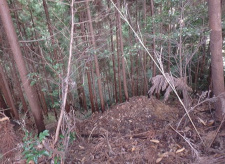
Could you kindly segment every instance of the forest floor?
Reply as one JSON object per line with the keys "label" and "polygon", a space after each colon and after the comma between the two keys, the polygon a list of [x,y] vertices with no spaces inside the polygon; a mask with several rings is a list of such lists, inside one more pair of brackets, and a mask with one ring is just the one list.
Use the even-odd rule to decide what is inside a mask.
{"label": "forest floor", "polygon": [[200,163],[205,164],[216,163],[220,164],[225,163],[225,152],[224,133],[219,133],[217,137],[210,148],[208,148],[216,133],[216,130],[220,123],[214,123],[212,111],[209,110],[210,106],[206,105],[200,106],[190,113],[190,115],[196,127],[204,142],[205,146],[203,144],[197,134],[192,125],[187,117],[183,119],[178,128],[178,123],[185,113],[181,105],[177,102],[172,101],[167,105],[158,99],[141,96],[141,97],[132,97],[129,102],[125,102],[114,106],[109,110],[102,114],[94,114],[88,119],[77,125],[77,129],[78,139],[70,145],[68,154],[67,155],[66,163],[72,163],[97,164],[101,163],[114,164],[118,163],[125,164],[135,164],[158,163],[170,164],[179,163]]}
{"label": "forest floor", "polygon": [[[221,164],[225,163],[225,130],[222,129],[218,134],[216,132],[221,122],[215,122],[214,119],[213,112],[209,104],[204,104],[196,108],[189,113],[202,139],[199,138],[190,121],[185,115],[185,111],[177,100],[168,102],[166,104],[159,100],[152,97],[149,99],[144,96],[130,98],[130,101],[115,105],[102,114],[103,113],[96,113],[86,119],[76,122],[76,139],[69,143],[68,149],[66,153],[66,157],[65,164],[99,164],[103,163],[108,164],[145,164],[150,163],[173,164],[177,163],[178,164],[184,163],[191,164]],[[212,141],[214,141],[210,148],[209,147]],[[48,163],[43,161],[43,158],[41,163]],[[183,117],[182,121],[179,120]]]}

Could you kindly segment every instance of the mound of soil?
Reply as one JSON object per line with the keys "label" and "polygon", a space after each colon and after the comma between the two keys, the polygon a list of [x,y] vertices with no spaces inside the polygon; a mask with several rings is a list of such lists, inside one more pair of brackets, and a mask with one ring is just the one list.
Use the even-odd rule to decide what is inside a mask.
{"label": "mound of soil", "polygon": [[177,163],[190,163],[193,159],[191,150],[187,144],[176,132],[171,129],[171,127],[178,119],[183,112],[176,108],[171,107],[154,98],[149,99],[143,96],[141,97],[132,97],[129,102],[122,103],[114,106],[109,110],[102,114],[93,114],[91,118],[80,123],[77,123],[77,130],[78,139],[69,147],[69,151],[67,154],[67,163],[90,163],[94,164],[105,163],[162,163],[172,164]]}

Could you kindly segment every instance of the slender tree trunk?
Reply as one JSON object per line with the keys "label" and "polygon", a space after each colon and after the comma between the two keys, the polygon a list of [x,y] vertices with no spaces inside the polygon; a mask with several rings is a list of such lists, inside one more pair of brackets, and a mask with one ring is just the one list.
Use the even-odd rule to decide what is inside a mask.
{"label": "slender tree trunk", "polygon": [[118,102],[117,89],[116,73],[115,62],[114,46],[113,41],[113,31],[112,27],[113,29],[112,25],[112,21],[110,18],[109,22],[110,20],[110,32],[111,46],[112,58],[113,66],[113,70],[114,84],[114,88],[115,96],[116,104]]}
{"label": "slender tree trunk", "polygon": [[90,63],[89,62],[85,65],[87,65],[87,71],[86,69],[88,84],[89,93],[91,105],[92,112],[93,114],[96,110],[94,102],[94,98],[92,88],[91,76],[90,69]]}
{"label": "slender tree trunk", "polygon": [[[153,41],[152,45],[153,51],[153,57],[155,60],[155,25],[154,20],[152,26],[154,27],[152,27]],[[154,15],[154,0],[150,0],[151,6],[151,17],[155,16]],[[156,66],[154,62],[152,62],[153,66],[152,64],[152,77],[156,76]]]}
{"label": "slender tree trunk", "polygon": [[205,65],[206,55],[207,51],[206,50],[206,42],[204,42],[204,44],[202,46],[202,52],[203,50],[202,54],[203,53],[202,57],[200,61],[200,68],[199,72],[199,76],[202,80],[204,77]]}
{"label": "slender tree trunk", "polygon": [[53,32],[50,19],[49,15],[48,8],[47,4],[45,0],[43,0],[43,6],[45,11],[47,26],[48,26],[48,30],[50,34],[51,38],[51,42],[53,47],[54,58],[57,59],[57,53],[55,45],[56,42],[54,36],[53,37]]}
{"label": "slender tree trunk", "polygon": [[[88,60],[90,61],[88,61],[85,63],[86,67],[85,71],[87,75],[88,87],[89,93],[89,97],[91,104],[91,109],[93,114],[96,110],[94,102],[94,98],[92,86],[91,75],[91,62],[93,61]],[[86,42],[87,40],[85,36],[86,35],[84,23],[81,23],[81,33],[83,42]],[[80,13],[80,22],[82,22],[86,19],[84,19],[84,14],[86,13],[82,12],[84,13]],[[85,51],[84,49],[83,51]],[[85,53],[84,54],[85,56]]]}
{"label": "slender tree trunk", "polygon": [[[133,63],[134,59],[133,54],[130,54],[130,60],[131,64],[130,68],[131,72],[130,70],[131,82],[132,97],[133,96],[135,96],[135,90],[134,75],[134,61]],[[132,46],[132,37],[130,27],[129,30],[129,46]],[[130,25],[131,23],[130,18],[129,20]]]}
{"label": "slender tree trunk", "polygon": [[118,72],[117,77],[118,75],[117,79],[118,77],[119,92],[119,102],[122,103],[122,93],[121,78],[121,69],[120,56],[121,58],[120,54],[119,41],[119,28],[118,17],[117,15],[120,13],[116,12],[116,42],[117,44],[116,43],[117,47],[117,58],[118,68]]}
{"label": "slender tree trunk", "polygon": [[[101,109],[103,113],[105,111],[105,107],[103,95],[102,90],[101,77],[99,69],[99,65],[98,60],[96,53],[97,52],[94,52],[94,57],[95,63],[96,73],[98,80],[97,78],[98,83],[99,97],[100,95]],[[85,0],[86,4],[88,17],[90,32],[91,34],[92,44],[94,48],[95,51],[96,49],[97,48],[96,45],[95,37],[94,33],[93,28],[91,15],[90,10],[89,4],[88,0]]]}
{"label": "slender tree trunk", "polygon": [[[144,79],[143,90],[143,94],[146,95],[147,95],[148,84],[147,77],[146,67],[147,59],[147,55],[144,49],[143,54],[143,69]],[[144,23],[143,28],[145,33],[146,31],[145,32],[147,20],[146,17],[146,0],[143,0],[143,13]],[[144,36],[146,36],[144,33],[143,38],[145,47],[147,45],[146,42],[146,37]]]}
{"label": "slender tree trunk", "polygon": [[[213,88],[213,92],[217,97],[220,93],[224,92],[224,76],[223,67],[222,48],[222,36],[221,17],[221,0],[210,0],[208,1],[209,13],[209,24],[211,32],[210,36],[210,40],[211,60],[212,78]],[[225,111],[225,107],[223,106],[222,105],[222,101],[225,101],[220,99],[216,103],[216,116],[221,119],[222,115]]]}
{"label": "slender tree trunk", "polygon": [[91,61],[90,63],[90,68],[91,74],[91,78],[93,89],[93,97],[96,111],[99,111],[98,102],[96,90],[95,80],[93,67],[93,63]]}
{"label": "slender tree trunk", "polygon": [[[105,71],[106,75],[106,83],[105,81],[108,93],[109,101],[111,101],[111,92],[109,86],[110,82],[109,82],[108,78],[110,74],[110,70],[108,69]],[[109,71],[109,74],[106,72]]]}
{"label": "slender tree trunk", "polygon": [[2,93],[0,88],[0,110],[2,111],[3,109],[3,112],[7,117],[12,118],[10,110],[6,109],[8,108],[3,96],[3,93]]}
{"label": "slender tree trunk", "polygon": [[[123,78],[124,92],[126,101],[129,101],[128,91],[127,87],[126,72],[126,68],[124,59],[125,57],[123,55],[123,39],[122,32],[122,28],[120,16],[118,13],[117,17],[118,15],[118,20],[119,32],[120,40],[119,38],[120,44],[120,50],[122,58],[121,57],[122,67]],[[117,6],[119,10],[120,8],[120,0],[117,0]]]}
{"label": "slender tree trunk", "polygon": [[77,88],[79,99],[79,103],[81,107],[85,110],[87,110],[86,96],[85,95],[83,84],[83,73],[81,68],[81,64],[79,61],[78,68],[78,84]]}
{"label": "slender tree trunk", "polygon": [[37,83],[36,85],[38,92],[39,90],[40,103],[41,101],[43,111],[46,116],[48,116],[48,108],[46,103],[44,94],[39,84]]}
{"label": "slender tree trunk", "polygon": [[[51,105],[52,103],[51,109],[53,109],[56,121],[57,120],[58,120],[57,112],[56,111],[55,107],[53,107],[54,101],[53,97],[54,96],[50,95]],[[47,88],[49,89],[46,89],[50,92],[48,93],[53,93],[53,92],[48,81],[48,80],[46,80]],[[45,69],[46,68],[43,68],[44,72],[44,75],[46,78],[47,79],[47,73]],[[39,50],[41,50],[40,47],[39,45]],[[41,53],[42,54],[42,51],[40,51]],[[44,55],[40,55],[42,56]]]}
{"label": "slender tree trunk", "polygon": [[[195,77],[194,78],[195,80],[194,85],[195,85],[194,88],[195,92],[196,91],[198,87],[198,82],[199,72],[200,58],[198,58],[197,64],[195,72]],[[191,75],[191,74],[190,73],[190,75]]]}
{"label": "slender tree trunk", "polygon": [[[11,63],[10,68],[11,73],[12,77],[15,80],[13,80],[16,86],[17,87],[15,87],[18,92],[19,96],[19,98],[21,101],[23,106],[23,110],[27,115],[28,118],[30,118],[28,111],[27,103],[26,103],[23,93],[20,83],[20,79],[18,79],[17,72],[11,51],[9,52],[7,53],[9,53],[9,57],[8,58]],[[21,29],[18,22],[18,17],[15,11],[15,15],[20,32],[21,30]],[[1,44],[4,45],[2,46],[9,47],[9,44],[6,42],[5,42]],[[2,40],[4,36],[4,40],[5,39],[7,40],[5,35],[2,36],[1,34],[0,38],[1,37],[0,39]],[[12,3],[11,3],[12,5],[14,4]],[[4,50],[3,51],[4,53]]]}
{"label": "slender tree trunk", "polygon": [[[172,27],[171,22],[171,14],[169,17],[170,24],[169,22],[168,29],[169,38],[168,41],[168,57],[167,61],[168,59],[167,64],[167,72],[169,73],[171,71],[170,67],[171,63],[170,59],[171,53],[171,25]],[[169,7],[170,5],[170,9],[172,12],[172,6],[170,0],[168,3]]]}
{"label": "slender tree trunk", "polygon": [[17,90],[18,90],[20,99],[22,103],[23,109],[23,110],[26,114],[28,117],[28,118],[31,116],[29,116],[27,104],[24,97],[22,89],[19,82],[20,82],[15,72],[17,71],[13,60],[11,60],[12,66],[11,70],[12,69],[11,73],[12,71],[12,76],[15,82]]}
{"label": "slender tree trunk", "polygon": [[5,77],[3,69],[0,63],[0,87],[4,94],[4,96],[10,108],[11,112],[15,118],[15,119],[19,119],[19,115],[17,110],[14,104],[12,95],[9,88],[8,83]]}
{"label": "slender tree trunk", "polygon": [[136,94],[134,95],[138,96],[139,94],[139,51],[136,55]]}
{"label": "slender tree trunk", "polygon": [[4,0],[0,1],[0,14],[3,24],[9,43],[14,56],[15,61],[18,68],[19,73],[24,87],[25,92],[27,96],[28,101],[31,108],[32,113],[34,117],[37,128],[39,133],[45,130],[45,127],[42,114],[40,110],[40,106],[39,106],[37,98],[35,93],[33,87],[30,86],[30,81],[27,77],[28,72],[27,72],[25,63],[23,59],[22,53],[20,48],[17,36],[14,28],[9,9],[8,5],[6,1],[7,0]]}

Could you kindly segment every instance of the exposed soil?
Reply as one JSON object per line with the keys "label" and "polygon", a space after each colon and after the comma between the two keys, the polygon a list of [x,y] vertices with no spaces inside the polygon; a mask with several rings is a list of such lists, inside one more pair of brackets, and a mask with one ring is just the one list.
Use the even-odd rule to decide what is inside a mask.
{"label": "exposed soil", "polygon": [[[181,163],[200,163],[205,161],[215,163],[217,161],[225,163],[223,139],[225,138],[218,137],[215,142],[218,146],[212,144],[212,148],[205,150],[205,149],[189,120],[185,117],[180,125],[179,130],[175,131],[176,128],[180,119],[184,115],[184,111],[180,105],[171,102],[172,105],[167,105],[160,101],[154,98],[149,99],[146,97],[142,96],[130,98],[130,101],[114,106],[109,110],[103,114],[95,114],[89,119],[77,124],[78,128],[77,134],[80,137],[71,145],[67,154],[67,163],[83,163],[87,164],[92,163],[113,163],[127,163],[125,164],[136,163],[140,164],[149,163],[164,163],[168,164]],[[191,113],[191,116],[200,134],[204,140],[206,145],[211,141],[215,133],[215,130],[212,113],[203,110],[208,108],[207,104],[206,106],[201,106]],[[184,140],[190,141],[193,148]],[[180,136],[177,132],[179,132],[185,139]],[[201,156],[203,158],[196,158]]]}
{"label": "exposed soil", "polygon": [[[103,113],[96,113],[87,119],[76,122],[76,131],[77,139],[70,143],[66,155],[66,163],[71,164],[75,163],[94,164],[98,164],[102,163],[109,164],[115,164],[119,163],[124,164],[140,164],[153,163],[172,164],[176,163],[217,164],[221,164],[225,163],[225,131],[222,129],[217,135],[215,139],[216,131],[220,124],[214,121],[213,112],[208,104],[202,105],[190,112],[190,115],[202,139],[202,142],[186,115],[178,101],[171,101],[166,104],[159,100],[152,97],[149,99],[144,96],[130,98],[130,102],[125,102],[112,107],[102,114]],[[210,149],[209,146],[213,139],[214,141]],[[181,122],[180,121],[182,117],[184,117]],[[45,163],[49,162],[41,162]]]}

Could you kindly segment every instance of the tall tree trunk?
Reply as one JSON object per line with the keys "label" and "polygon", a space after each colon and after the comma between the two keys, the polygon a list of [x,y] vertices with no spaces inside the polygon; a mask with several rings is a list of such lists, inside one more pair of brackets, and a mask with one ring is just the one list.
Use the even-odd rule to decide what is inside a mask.
{"label": "tall tree trunk", "polygon": [[112,21],[110,18],[109,22],[110,20],[110,37],[111,41],[110,39],[111,43],[111,49],[112,55],[113,69],[114,84],[115,99],[117,104],[118,101],[117,90],[116,72],[115,63],[114,45],[113,42],[113,30]]}
{"label": "tall tree trunk", "polygon": [[118,77],[119,92],[119,102],[122,103],[122,93],[121,78],[121,69],[120,56],[121,58],[120,54],[119,41],[119,26],[118,19],[119,17],[117,15],[120,13],[116,12],[116,43],[117,47],[116,46],[117,50],[117,56],[118,70],[117,79]]}
{"label": "tall tree trunk", "polygon": [[98,103],[96,89],[95,80],[93,67],[93,63],[91,61],[90,63],[91,77],[92,84],[93,88],[93,97],[96,111],[99,111]]}
{"label": "tall tree trunk", "polygon": [[47,0],[43,0],[43,5],[46,17],[46,21],[48,28],[49,34],[50,32],[51,39],[51,43],[53,47],[54,58],[57,59],[57,54],[56,47],[55,43],[56,43],[55,39],[53,35],[53,32],[50,19],[49,15],[48,8],[46,1]]}
{"label": "tall tree trunk", "polygon": [[[30,117],[28,111],[27,103],[26,103],[23,93],[20,83],[20,79],[18,79],[17,72],[15,65],[15,63],[13,59],[12,53],[10,50],[8,53],[9,54],[8,59],[9,60],[11,64],[10,65],[10,69],[13,80],[16,87],[15,87],[18,92],[19,96],[20,101],[21,100],[23,108],[23,110],[26,114],[29,119]],[[15,11],[15,15],[20,32],[21,31],[18,21],[18,16]],[[6,47],[9,47],[9,44],[7,42],[3,42],[2,45]],[[3,40],[3,37],[7,40],[5,35],[0,35],[0,40]],[[7,53],[8,52],[4,52],[5,50],[3,49],[3,53]],[[13,3],[10,4],[14,5]]]}
{"label": "tall tree trunk", "polygon": [[7,117],[12,118],[11,113],[7,108],[8,108],[3,96],[3,93],[2,93],[0,88],[0,110],[2,111],[3,109],[3,112]]}
{"label": "tall tree trunk", "polygon": [[[154,15],[154,0],[150,0],[151,8],[151,16],[153,20],[153,25],[152,23],[153,28],[152,26],[153,41],[152,45],[153,51],[153,57],[155,60],[155,25],[153,17]],[[152,62],[152,77],[156,76],[156,66],[154,62]]]}
{"label": "tall tree trunk", "polygon": [[[96,53],[97,52],[94,52],[94,57],[95,63],[96,73],[98,80],[97,78],[98,83],[98,87],[100,99],[101,105],[101,109],[104,113],[105,110],[105,106],[104,101],[103,94],[102,90],[101,77],[99,69],[99,65],[98,60]],[[85,0],[86,4],[88,17],[90,32],[91,34],[92,44],[94,48],[95,51],[96,49],[97,48],[96,45],[95,37],[93,29],[91,14],[90,12],[89,1],[87,0]]]}
{"label": "tall tree trunk", "polygon": [[28,72],[27,72],[25,63],[23,59],[22,53],[20,48],[17,36],[14,28],[9,9],[8,5],[6,0],[1,0],[0,3],[0,14],[3,24],[9,43],[18,69],[24,88],[25,92],[27,96],[28,101],[31,108],[32,113],[34,117],[35,123],[37,127],[39,133],[45,130],[45,124],[44,126],[43,116],[40,110],[40,106],[39,106],[37,98],[34,90],[33,87],[30,86],[30,81],[27,77]]}
{"label": "tall tree trunk", "polygon": [[[92,88],[91,73],[91,63],[92,61],[88,59],[88,60],[85,64],[86,67],[85,72],[87,75],[88,86],[89,94],[89,98],[90,100],[92,113],[94,113],[96,110],[94,102],[93,90]],[[81,23],[81,34],[83,42],[87,42],[86,34],[85,29],[84,23]],[[85,12],[81,12],[83,13],[80,13],[80,22],[82,22],[86,19],[84,19]],[[85,51],[84,53],[85,56]],[[86,50],[82,50],[84,51]]]}
{"label": "tall tree trunk", "polygon": [[[130,68],[130,74],[131,80],[130,78],[131,82],[131,86],[132,96],[135,96],[135,89],[134,74],[134,59],[133,54],[130,54],[130,63],[131,61]],[[132,34],[130,28],[129,29],[129,46],[132,46]],[[130,25],[131,23],[130,17],[129,16],[128,18]]]}
{"label": "tall tree trunk", "polygon": [[[195,75],[194,80],[195,78],[194,87],[195,92],[196,91],[198,87],[198,83],[199,73],[199,69],[200,61],[200,57],[198,57],[197,65],[196,68],[195,73],[194,77]],[[190,62],[190,64],[191,64],[191,63]],[[191,77],[191,74],[190,75]]]}
{"label": "tall tree trunk", "polygon": [[138,96],[139,94],[139,52],[137,52],[136,57],[136,94],[134,95]]}
{"label": "tall tree trunk", "polygon": [[[146,67],[147,59],[147,55],[144,49],[143,54],[143,71],[144,77],[143,90],[143,94],[146,95],[147,95],[148,84],[147,77]],[[143,28],[145,33],[146,32],[146,30],[145,32],[147,20],[146,17],[146,0],[143,0],[143,13],[144,23]],[[146,44],[146,37],[145,37],[146,35],[144,34],[143,38],[144,44],[145,46]]]}
{"label": "tall tree trunk", "polygon": [[86,69],[88,84],[89,94],[91,105],[92,112],[93,114],[96,110],[94,102],[94,98],[92,88],[91,76],[90,69],[90,61],[88,61],[86,65],[87,67],[87,71]]}
{"label": "tall tree trunk", "polygon": [[[211,60],[212,78],[213,88],[213,92],[217,97],[220,93],[224,92],[224,76],[223,67],[222,48],[222,36],[221,17],[221,0],[210,0],[208,1],[209,15],[209,24],[211,32],[210,35],[210,40]],[[221,99],[216,102],[216,116],[221,119],[222,114],[225,112],[225,108],[222,104],[222,100]]]}
{"label": "tall tree trunk", "polygon": [[19,115],[17,110],[14,104],[12,95],[9,88],[8,83],[5,77],[3,69],[0,63],[0,87],[4,94],[4,96],[10,108],[11,112],[15,118],[15,119],[19,119]]}
{"label": "tall tree trunk", "polygon": [[81,68],[81,62],[78,61],[78,76],[77,81],[78,81],[77,85],[78,84],[77,88],[79,100],[80,107],[84,109],[85,110],[87,110],[86,96],[85,95],[83,84],[83,72]]}
{"label": "tall tree trunk", "polygon": [[17,71],[13,60],[10,58],[11,60],[12,65],[11,70],[12,70],[11,73],[16,85],[16,87],[19,93],[19,97],[22,103],[23,109],[23,110],[26,114],[29,119],[30,116],[28,112],[28,109],[27,104],[24,97],[23,92],[21,87],[20,82],[16,73],[16,71]]}
{"label": "tall tree trunk", "polygon": [[[129,101],[129,99],[127,85],[126,74],[126,70],[124,58],[125,58],[123,55],[123,39],[122,32],[122,28],[120,16],[118,13],[117,17],[118,15],[118,21],[119,31],[120,41],[119,39],[120,43],[120,50],[122,58],[121,57],[122,66],[123,80],[124,92],[126,101]],[[117,6],[119,10],[120,8],[120,0],[117,0]]]}
{"label": "tall tree trunk", "polygon": [[[169,37],[168,42],[168,52],[167,67],[167,71],[168,73],[172,70],[170,68],[171,64],[170,60],[171,52],[171,26],[172,28],[171,21],[171,14],[169,17],[168,33]],[[172,4],[169,0],[168,4],[170,7],[171,12],[172,10]]]}

